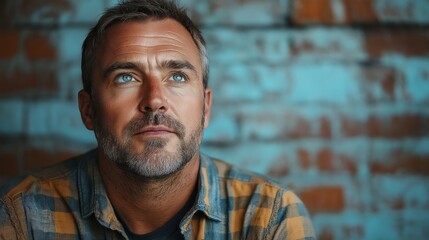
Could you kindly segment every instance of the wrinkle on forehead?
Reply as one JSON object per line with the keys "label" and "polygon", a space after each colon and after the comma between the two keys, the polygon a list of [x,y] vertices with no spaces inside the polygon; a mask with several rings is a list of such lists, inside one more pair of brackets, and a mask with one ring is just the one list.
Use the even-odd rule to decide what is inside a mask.
{"label": "wrinkle on forehead", "polygon": [[184,60],[188,61],[193,65],[202,78],[202,62],[199,50],[190,34],[181,24],[174,20],[170,19],[164,20],[134,21],[116,24],[110,27],[105,34],[106,39],[100,50],[100,63],[104,69],[116,62],[125,62],[129,61],[136,62],[140,62],[140,66],[146,65],[144,69],[154,69],[161,62],[169,59]]}
{"label": "wrinkle on forehead", "polygon": [[[159,36],[161,35],[155,35],[151,36],[145,35],[131,35],[120,37],[122,36],[117,36],[117,39],[113,42],[109,42],[109,48],[115,49],[116,44],[114,44],[116,41],[121,42],[128,45],[128,46],[145,47],[162,46],[168,44],[158,44],[161,42],[168,42],[169,44],[178,45],[176,46],[190,44],[180,39],[181,37],[176,34],[177,37],[176,37],[165,35]],[[140,43],[138,44],[133,44],[136,40]]]}
{"label": "wrinkle on forehead", "polygon": [[[114,35],[117,41],[124,41],[125,43],[134,39],[139,39],[149,46],[156,45],[158,41],[171,41],[171,44],[175,42],[179,44],[188,45],[192,45],[198,48],[195,43],[190,34],[182,25],[175,20],[171,19],[165,19],[163,20],[156,20],[134,21],[127,22],[116,24],[107,29],[106,35],[110,34]],[[122,37],[120,33],[127,32],[126,36]],[[134,31],[131,33],[125,29],[134,29]],[[126,25],[126,28],[120,28]]]}

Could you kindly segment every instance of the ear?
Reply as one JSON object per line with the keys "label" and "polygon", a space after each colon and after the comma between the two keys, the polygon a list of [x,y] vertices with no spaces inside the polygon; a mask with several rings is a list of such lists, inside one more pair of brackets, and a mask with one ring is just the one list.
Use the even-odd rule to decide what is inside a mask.
{"label": "ear", "polygon": [[207,128],[209,124],[210,120],[211,108],[212,101],[211,94],[211,89],[207,87],[205,90],[205,98],[204,102],[205,106],[205,111],[204,128]]}
{"label": "ear", "polygon": [[81,90],[78,94],[78,100],[79,108],[82,120],[87,129],[92,130],[94,130],[93,120],[92,115],[93,114],[92,109],[91,97],[89,93],[85,90]]}

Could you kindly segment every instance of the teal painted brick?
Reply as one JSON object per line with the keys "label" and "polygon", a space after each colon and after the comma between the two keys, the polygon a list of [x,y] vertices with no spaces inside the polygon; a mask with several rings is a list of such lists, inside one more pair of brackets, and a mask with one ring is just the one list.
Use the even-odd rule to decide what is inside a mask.
{"label": "teal painted brick", "polygon": [[211,144],[216,143],[230,144],[234,144],[238,139],[238,126],[236,121],[234,115],[226,113],[226,111],[219,108],[212,109],[210,122],[208,127],[204,131],[204,137],[203,142]]}
{"label": "teal painted brick", "polygon": [[30,120],[28,123],[28,133],[31,135],[46,135],[51,134],[52,130],[50,130],[54,127],[54,123],[52,119],[52,107],[53,103],[47,102],[43,103],[36,103],[28,104],[28,117]]}
{"label": "teal painted brick", "polygon": [[383,58],[382,60],[385,65],[395,67],[402,75],[404,79],[404,83],[401,87],[397,89],[396,95],[400,97],[402,101],[408,101],[420,103],[425,103],[429,102],[429,58],[407,58],[400,55],[391,55]]}
{"label": "teal painted brick", "polygon": [[377,211],[397,211],[402,209],[417,210],[429,210],[429,186],[427,183],[429,179],[428,177],[402,176],[373,176],[370,182],[371,194],[373,201],[372,208]]}
{"label": "teal painted brick", "polygon": [[373,239],[371,238],[365,238],[365,227],[367,219],[373,215],[363,213],[359,211],[345,211],[338,214],[320,214],[312,217],[313,223],[315,225],[315,229],[319,234],[325,231],[329,231],[332,235],[332,239],[345,239],[352,240]]}
{"label": "teal painted brick", "polygon": [[331,59],[339,60],[356,61],[367,59],[367,56],[364,50],[363,41],[364,41],[362,32],[357,30],[348,29],[330,28],[314,27],[301,30],[293,30],[290,38],[291,38],[290,42],[293,56],[299,59],[312,59],[310,60],[320,59],[325,61]]}
{"label": "teal painted brick", "polygon": [[83,143],[95,143],[95,138],[92,133],[92,131],[86,130],[83,124],[78,110],[77,103],[61,101],[56,102],[45,101],[41,102],[28,103],[28,118],[30,119],[28,127],[28,134],[31,136],[36,136],[40,135],[45,136],[59,136],[68,139],[82,142]]}
{"label": "teal painted brick", "polygon": [[379,214],[372,214],[366,218],[365,227],[364,239],[381,239],[398,240],[403,239],[401,235],[402,235],[402,228],[401,226],[402,222],[400,213],[383,213]]}
{"label": "teal painted brick", "polygon": [[82,44],[89,30],[85,28],[67,28],[59,31],[59,37],[58,41],[59,49],[59,66],[58,73],[59,71],[59,76],[58,80],[60,84],[60,97],[64,99],[71,99],[76,100],[78,91],[83,88],[82,84],[81,71],[81,50]]}
{"label": "teal painted brick", "polygon": [[371,104],[390,103],[394,103],[395,101],[403,99],[403,95],[400,95],[398,90],[403,84],[403,79],[401,73],[397,69],[393,67],[389,67],[382,64],[375,64],[368,66],[361,66],[360,73],[360,83],[362,92],[365,96],[367,103]]}
{"label": "teal painted brick", "polygon": [[32,24],[45,25],[77,23],[94,23],[104,10],[105,6],[105,2],[100,0],[96,1],[74,0],[76,1],[47,1],[40,3],[19,2],[10,6],[11,10],[15,13],[12,21],[20,24]]}
{"label": "teal painted brick", "polygon": [[425,24],[429,23],[429,1],[423,0],[374,0],[373,6],[376,13],[381,22],[403,22],[414,23]]}
{"label": "teal painted brick", "polygon": [[364,100],[360,90],[357,67],[352,65],[344,65],[336,63],[322,62],[318,63],[303,63],[295,64],[289,67],[290,77],[292,82],[290,90],[289,89],[287,99],[294,103],[331,104],[342,105],[354,103],[363,103]]}
{"label": "teal painted brick", "polygon": [[[111,7],[115,5],[121,1],[118,0],[108,0],[104,1],[106,2],[106,8],[109,7]],[[180,2],[182,2],[181,0]]]}
{"label": "teal painted brick", "polygon": [[368,153],[371,161],[374,161],[380,163],[387,163],[391,162],[391,154],[396,150],[411,154],[420,155],[429,155],[429,137],[423,138],[412,138],[396,140],[386,139],[375,139],[370,142],[371,146]]}
{"label": "teal painted brick", "polygon": [[91,24],[95,23],[104,11],[106,6],[105,3],[107,1],[100,1],[102,0],[95,1],[79,0],[75,0],[73,1],[69,1],[73,3],[73,5],[74,9],[71,22],[72,21],[73,22],[92,23]]}
{"label": "teal painted brick", "polygon": [[234,146],[224,147],[218,147],[214,146],[206,145],[202,147],[202,151],[207,154],[224,160],[237,166],[241,166],[242,168],[254,171],[259,173],[266,174],[268,173],[271,166],[275,163],[279,161],[289,162],[292,168],[292,164],[296,164],[289,160],[290,158],[287,157],[290,152],[287,152],[289,148],[280,143],[247,142],[243,144],[235,144]]}
{"label": "teal painted brick", "polygon": [[224,0],[207,2],[198,1],[196,0],[192,1],[188,0],[189,1],[182,1],[189,9],[195,19],[200,23],[209,25],[213,24],[242,25],[252,25],[282,24],[284,22],[289,10],[288,5],[288,0],[279,0],[265,1],[261,0],[249,1],[242,1],[236,0],[228,1]]}
{"label": "teal painted brick", "polygon": [[331,6],[333,17],[336,21],[337,22],[344,22],[344,21],[346,17],[346,13],[344,9],[343,2],[340,0],[330,0]]}
{"label": "teal painted brick", "polygon": [[73,5],[69,2],[66,1],[61,3],[59,2],[53,2],[44,4],[40,6],[28,4],[24,5],[24,7],[17,5],[17,8],[14,10],[18,13],[16,16],[16,21],[22,24],[29,23],[46,24],[61,23],[68,22],[72,17]]}
{"label": "teal painted brick", "polygon": [[[201,25],[216,25],[220,24],[235,25],[257,25],[280,24],[284,23],[286,17],[289,11],[289,0],[277,0],[265,1],[261,0],[251,1],[227,0],[213,1],[187,0],[178,0],[179,5],[183,6],[187,9],[190,16],[194,21]],[[114,6],[118,1],[116,0],[107,0],[107,6]]]}
{"label": "teal painted brick", "polygon": [[85,38],[89,31],[89,25],[88,27],[70,28],[61,28],[58,32],[58,37],[56,40],[58,43],[58,51],[59,59],[62,63],[77,62],[80,64],[81,54],[81,50],[83,42]]}
{"label": "teal painted brick", "polygon": [[23,102],[19,100],[2,100],[0,103],[0,134],[8,134],[12,135],[17,134],[21,134],[25,133],[24,122],[25,118],[24,111],[25,108]]}
{"label": "teal painted brick", "polygon": [[[292,183],[299,189],[310,186],[319,185],[335,185],[344,186],[346,196],[348,200],[349,207],[356,209],[367,209],[366,204],[370,202],[367,198],[370,194],[364,189],[368,186],[363,184],[368,176],[365,163],[365,152],[369,149],[365,140],[354,140],[333,142],[316,139],[306,139],[299,141],[284,140],[278,141],[238,141],[234,144],[220,146],[209,144],[203,144],[202,151],[210,155],[218,157],[236,165],[262,173],[267,174],[280,169],[285,169],[284,175],[276,175],[275,177],[279,180],[286,183]],[[315,158],[317,154],[322,149],[332,149],[335,155],[348,154],[353,157],[358,169],[355,176],[345,171],[340,170],[334,174],[330,172],[320,172],[317,168]],[[311,160],[314,164],[307,169],[302,169],[296,152],[300,149],[304,149],[309,152]],[[334,162],[339,160],[336,156]],[[301,179],[297,183],[296,179]]]}
{"label": "teal painted brick", "polygon": [[[424,211],[420,210],[409,210],[404,212],[404,219],[403,230],[404,234],[403,235],[403,239],[423,239],[427,236],[429,235],[429,230],[428,226],[429,218],[429,211],[427,210]],[[428,182],[427,178],[425,181]]]}
{"label": "teal painted brick", "polygon": [[214,89],[214,93],[213,100],[216,102],[229,102],[252,101],[257,101],[265,99],[278,99],[283,97],[287,89],[286,72],[282,66],[274,66],[258,64],[249,64],[235,63],[237,64],[223,65],[215,65],[212,67],[211,78],[209,85]]}
{"label": "teal painted brick", "polygon": [[316,137],[318,135],[319,119],[324,116],[322,111],[311,111],[312,108],[301,107],[301,108],[289,106],[287,107],[281,104],[261,104],[247,105],[237,109],[236,111],[242,120],[240,127],[241,139],[245,141],[254,140],[264,141],[268,140],[271,141],[275,140],[293,138],[293,139],[300,138]]}
{"label": "teal painted brick", "polygon": [[277,64],[280,62],[285,62],[290,56],[289,41],[290,37],[287,31],[263,29],[264,30],[237,30],[228,28],[212,29],[203,29],[203,33],[206,40],[210,60],[212,64],[228,64],[242,62],[256,62],[260,63],[262,61],[268,63]]}
{"label": "teal painted brick", "polygon": [[79,63],[75,62],[68,63],[62,63],[58,69],[60,73],[58,80],[60,84],[59,95],[59,99],[64,99],[77,100],[78,93],[83,87],[81,75],[81,68]]}

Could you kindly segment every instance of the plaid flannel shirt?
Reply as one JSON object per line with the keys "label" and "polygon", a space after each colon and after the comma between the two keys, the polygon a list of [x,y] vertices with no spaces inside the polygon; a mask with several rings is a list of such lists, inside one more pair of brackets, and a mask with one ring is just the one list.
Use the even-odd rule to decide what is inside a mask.
{"label": "plaid flannel shirt", "polygon": [[[117,218],[107,195],[100,176],[96,150],[66,161],[56,166],[45,169],[36,174],[29,175],[3,187],[0,191],[0,239],[128,239],[124,230]],[[294,193],[283,187],[255,174],[245,172],[219,160],[215,160],[201,154],[200,159],[199,188],[196,201],[191,209],[180,222],[180,229],[185,239],[315,239],[312,225],[304,206]]]}

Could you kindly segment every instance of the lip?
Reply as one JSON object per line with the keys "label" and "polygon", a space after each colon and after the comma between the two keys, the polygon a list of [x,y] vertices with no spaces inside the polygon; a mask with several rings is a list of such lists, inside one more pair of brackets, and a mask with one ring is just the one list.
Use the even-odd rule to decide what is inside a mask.
{"label": "lip", "polygon": [[135,135],[163,135],[172,133],[176,133],[173,130],[167,127],[163,126],[159,125],[161,126],[149,126],[145,127],[138,131]]}

